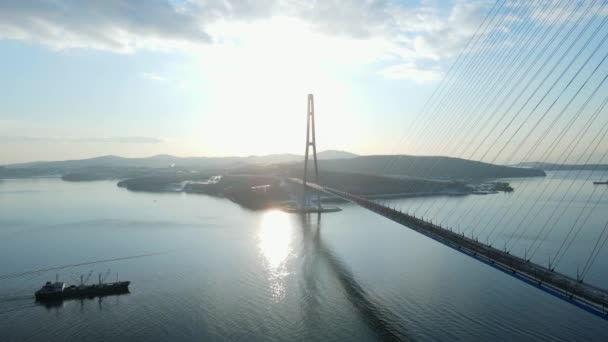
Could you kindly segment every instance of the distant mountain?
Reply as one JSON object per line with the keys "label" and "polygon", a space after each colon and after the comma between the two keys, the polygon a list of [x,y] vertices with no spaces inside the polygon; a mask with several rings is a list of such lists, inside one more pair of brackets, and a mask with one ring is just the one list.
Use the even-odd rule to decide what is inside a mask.
{"label": "distant mountain", "polygon": [[326,150],[328,151],[324,151],[317,154],[318,159],[322,160],[339,159],[349,159],[359,157],[358,155],[349,152],[336,150]]}
{"label": "distant mountain", "polygon": [[[99,168],[161,168],[176,167],[194,169],[207,169],[230,168],[249,165],[266,164],[276,164],[303,161],[303,156],[294,154],[272,154],[274,155],[239,157],[178,157],[170,155],[159,155],[142,158],[128,158],[110,155],[78,160],[54,161],[44,161],[7,165],[4,166],[5,171],[8,169],[29,169],[44,170],[48,173],[66,173],[84,169]],[[347,152],[341,151],[329,150],[318,153],[318,159],[322,160],[331,159],[343,159],[357,157],[357,155]]]}
{"label": "distant mountain", "polygon": [[495,178],[526,177],[545,176],[544,171],[537,169],[510,167],[456,158],[429,156],[387,155],[376,155],[372,156],[361,156],[349,159],[335,160],[324,160],[319,163],[319,168],[325,171],[346,172],[376,175],[386,175],[432,179],[474,179]]}
{"label": "distant mountain", "polygon": [[[228,169],[233,172],[283,172],[287,170],[298,174],[302,167],[303,157],[295,154],[274,154],[276,155],[240,157],[177,157],[169,155],[160,155],[144,158],[126,158],[115,156],[105,156],[88,159],[17,164],[0,167],[0,178],[18,178],[55,175],[61,175],[67,180],[121,179],[161,174],[184,173],[199,171],[210,172],[223,172]],[[319,153],[320,169],[327,172],[354,173],[372,175],[384,175],[415,178],[434,179],[473,179],[519,177],[544,176],[544,172],[539,169],[509,167],[455,158],[399,155],[358,156],[345,151],[325,151]]]}
{"label": "distant mountain", "polygon": [[235,157],[216,158],[196,157],[181,158],[169,155],[159,155],[142,158],[129,158],[110,155],[86,159],[60,161],[40,162],[6,165],[6,168],[55,169],[71,170],[78,169],[96,167],[126,167],[130,168],[134,167],[147,168],[162,168],[180,165],[190,167],[196,166],[203,167],[231,164],[241,158]]}

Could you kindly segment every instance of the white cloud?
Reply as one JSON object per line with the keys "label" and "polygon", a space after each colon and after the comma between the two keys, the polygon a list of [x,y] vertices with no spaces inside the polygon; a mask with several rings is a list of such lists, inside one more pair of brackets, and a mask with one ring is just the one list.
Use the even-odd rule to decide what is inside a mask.
{"label": "white cloud", "polygon": [[[475,30],[492,2],[488,0],[456,1],[446,10],[433,2],[423,1],[417,7],[393,0],[355,0],[351,1],[329,0],[151,0],[107,0],[101,1],[61,0],[0,0],[0,38],[39,43],[54,49],[88,48],[123,53],[133,52],[142,49],[169,51],[201,52],[210,46],[247,44],[246,40],[259,42],[264,41],[267,48],[278,50],[285,48],[279,42],[263,37],[252,37],[242,32],[260,32],[260,28],[278,18],[287,22],[297,22],[327,40],[343,41],[336,46],[357,47],[358,51],[353,57],[363,54],[365,63],[392,60],[392,65],[383,74],[426,80],[435,78],[439,73],[428,68],[416,69],[420,61],[433,61],[437,65],[460,50]],[[164,77],[150,73],[139,75],[149,80],[162,81]],[[236,26],[242,35],[234,35],[229,31]],[[333,51],[323,51],[320,55],[331,55]]]}
{"label": "white cloud", "polygon": [[80,48],[89,48],[119,52],[130,52],[142,48],[165,48],[175,46],[197,44],[211,41],[209,37],[204,31],[200,19],[187,10],[179,10],[166,1],[158,0],[140,1],[118,0],[89,1],[73,0],[46,1],[24,0],[0,0],[0,38],[40,43],[55,49]]}
{"label": "white cloud", "polygon": [[386,78],[393,79],[411,79],[419,81],[433,81],[441,79],[441,73],[436,67],[429,69],[422,68],[413,63],[405,63],[403,64],[395,65],[385,68],[382,73]]}
{"label": "white cloud", "polygon": [[458,1],[452,8],[449,15],[444,20],[440,20],[432,27],[425,31],[418,32],[414,40],[414,47],[419,56],[436,60],[440,60],[451,56],[459,52],[464,46],[480,25],[483,19],[484,12],[489,10],[491,4],[485,1],[469,2],[464,2]]}
{"label": "white cloud", "polygon": [[145,72],[140,74],[140,77],[147,80],[159,82],[164,82],[168,80],[166,77],[159,75],[155,73],[147,72]]}
{"label": "white cloud", "polygon": [[[581,15],[585,12],[586,5],[582,2],[577,4],[563,3],[553,0],[536,1],[533,5],[529,5],[530,17],[539,23],[544,22],[545,24],[552,23],[562,24],[568,22],[574,22]],[[597,13],[605,16],[605,6],[599,3],[598,3],[593,6],[591,13]],[[570,15],[564,15],[564,13],[568,14]]]}

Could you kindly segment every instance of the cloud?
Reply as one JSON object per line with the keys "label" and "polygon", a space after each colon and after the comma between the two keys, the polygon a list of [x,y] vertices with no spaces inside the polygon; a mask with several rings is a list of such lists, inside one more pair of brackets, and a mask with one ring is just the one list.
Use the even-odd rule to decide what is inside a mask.
{"label": "cloud", "polygon": [[490,7],[488,2],[482,1],[475,2],[457,2],[452,8],[448,16],[442,20],[435,20],[435,24],[428,28],[427,30],[416,33],[413,45],[418,55],[435,60],[440,60],[451,56],[459,52],[473,35],[482,22],[484,14]]}
{"label": "cloud", "polygon": [[26,136],[0,136],[0,143],[109,143],[132,144],[155,144],[165,142],[161,139],[152,137],[130,136],[124,137],[113,137],[109,138],[99,137],[77,138],[57,137],[48,137]]}
{"label": "cloud", "polygon": [[146,72],[147,73],[141,73],[140,76],[141,78],[152,81],[162,82],[167,81],[167,78],[154,73],[150,73]]}
{"label": "cloud", "polygon": [[177,8],[167,1],[157,0],[138,1],[122,0],[85,1],[77,0],[40,1],[32,0],[0,0],[0,38],[40,43],[55,49],[78,48],[89,48],[119,52],[131,52],[140,48],[157,48],[182,44],[196,44],[210,41],[210,37],[204,32],[200,19],[184,8]]}
{"label": "cloud", "polygon": [[358,38],[368,38],[386,31],[391,26],[395,24],[391,11],[389,2],[384,0],[368,1],[354,1],[324,0],[324,1],[298,2],[292,2],[290,7],[286,8],[286,12],[290,12],[297,17],[305,20],[318,29],[329,34],[335,34]]}
{"label": "cloud", "polygon": [[[448,5],[425,0],[417,4],[393,0],[309,0],[116,0],[92,1],[72,0],[0,0],[0,38],[38,43],[56,49],[87,48],[122,53],[130,53],[141,49],[170,51],[174,50],[190,52],[217,45],[238,43],[240,39],[227,41],[223,32],[212,31],[221,23],[236,23],[254,25],[280,18],[289,18],[304,23],[312,30],[327,36],[367,42],[370,49],[379,49],[375,56],[393,59],[392,67],[382,74],[391,75],[399,73],[404,77],[434,78],[437,74],[427,68],[415,71],[420,61],[430,60],[438,65],[461,49],[475,30],[492,3],[488,0],[457,1]],[[147,80],[162,81],[163,77],[150,73],[139,75]],[[379,48],[378,41],[391,42]]]}
{"label": "cloud", "polygon": [[395,65],[385,68],[382,72],[383,76],[390,79],[410,79],[420,81],[433,81],[441,79],[441,72],[436,68],[427,68],[429,69],[422,68],[417,65],[413,63],[405,63],[403,64]]}

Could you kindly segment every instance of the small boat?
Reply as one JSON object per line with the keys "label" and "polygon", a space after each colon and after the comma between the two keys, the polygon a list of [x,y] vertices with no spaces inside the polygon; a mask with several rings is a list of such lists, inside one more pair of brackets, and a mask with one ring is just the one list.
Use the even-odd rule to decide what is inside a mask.
{"label": "small boat", "polygon": [[593,184],[596,185],[608,184],[608,181],[594,181]]}

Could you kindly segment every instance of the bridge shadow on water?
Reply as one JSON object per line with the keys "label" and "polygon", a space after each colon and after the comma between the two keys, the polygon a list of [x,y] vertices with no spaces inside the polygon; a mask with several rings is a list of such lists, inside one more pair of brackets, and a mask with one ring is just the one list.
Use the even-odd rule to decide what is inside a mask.
{"label": "bridge shadow on water", "polygon": [[379,303],[373,300],[365,290],[357,281],[353,273],[332,251],[321,239],[321,214],[303,214],[299,216],[302,233],[302,241],[305,252],[305,260],[303,266],[303,275],[307,297],[303,300],[306,322],[316,322],[319,318],[319,299],[317,284],[317,266],[319,261],[324,262],[343,288],[346,297],[363,321],[376,335],[382,341],[413,341],[412,337],[407,335],[407,330],[391,311],[386,308],[381,307]]}

